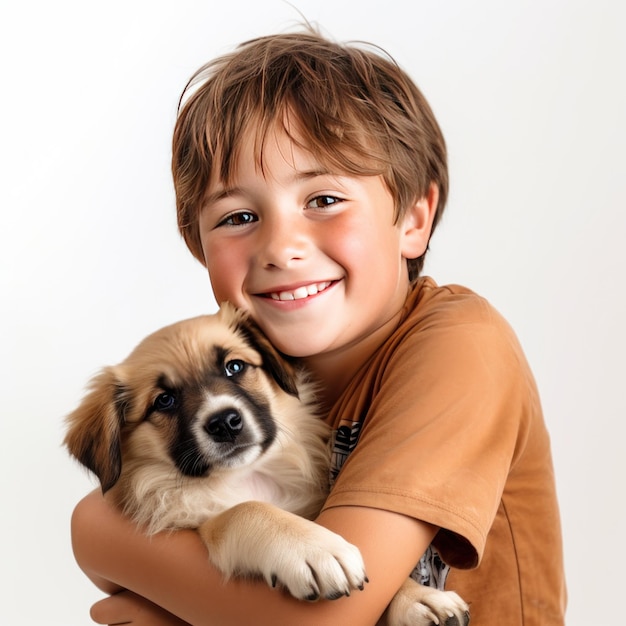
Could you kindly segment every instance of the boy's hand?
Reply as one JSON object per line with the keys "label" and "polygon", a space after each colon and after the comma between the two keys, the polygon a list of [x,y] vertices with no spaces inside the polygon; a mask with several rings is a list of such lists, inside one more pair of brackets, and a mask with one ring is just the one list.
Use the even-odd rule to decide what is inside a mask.
{"label": "boy's hand", "polygon": [[114,625],[131,624],[135,626],[190,626],[189,624],[146,599],[130,591],[125,590],[108,597],[98,602],[92,606],[90,614],[92,619],[98,624]]}

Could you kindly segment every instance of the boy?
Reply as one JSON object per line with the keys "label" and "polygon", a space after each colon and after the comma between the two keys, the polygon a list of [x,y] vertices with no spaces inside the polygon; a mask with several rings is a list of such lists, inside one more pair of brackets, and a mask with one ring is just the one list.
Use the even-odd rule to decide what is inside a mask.
{"label": "boy", "polygon": [[312,32],[267,37],[252,41],[201,69],[186,90],[195,89],[180,110],[173,141],[173,170],[180,230],[191,251],[207,268],[217,303],[228,301],[249,311],[275,345],[288,356],[300,359],[321,384],[327,421],[336,430],[332,491],[317,521],[361,548],[370,582],[363,591],[333,602],[301,603],[251,580],[223,583],[208,562],[195,532],[182,532],[147,539],[95,492],[79,503],[73,517],[74,548],[79,565],[106,592],[124,591],[95,605],[91,614],[98,623],[169,624],[376,624],[396,590],[410,573],[421,582],[455,590],[471,605],[472,621],[482,626],[563,625],[565,597],[559,519],[548,438],[533,377],[510,327],[482,298],[459,286],[442,287],[419,275],[430,238],[444,208],[448,185],[445,142],[426,100],[402,70],[379,53],[333,43]]}

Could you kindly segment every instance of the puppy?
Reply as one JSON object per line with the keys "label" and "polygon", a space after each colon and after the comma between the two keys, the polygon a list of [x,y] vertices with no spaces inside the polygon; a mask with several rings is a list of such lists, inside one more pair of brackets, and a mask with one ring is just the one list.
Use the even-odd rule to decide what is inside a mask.
{"label": "puppy", "polygon": [[[303,374],[281,357],[253,322],[244,314],[225,304],[217,314],[189,319],[161,329],[144,339],[121,365],[105,368],[91,381],[90,390],[78,408],[67,417],[68,430],[64,442],[70,453],[99,478],[104,495],[151,534],[167,529],[197,528],[208,550],[209,558],[226,578],[234,575],[261,576],[272,586],[283,585],[296,599],[334,599],[364,587],[367,578],[359,550],[334,533],[310,521],[317,515],[327,495],[330,456],[329,429],[316,414],[314,390]],[[455,594],[440,592],[408,581],[389,608],[389,623],[427,625],[454,615],[462,616],[468,607]],[[415,610],[420,621],[403,622]]]}

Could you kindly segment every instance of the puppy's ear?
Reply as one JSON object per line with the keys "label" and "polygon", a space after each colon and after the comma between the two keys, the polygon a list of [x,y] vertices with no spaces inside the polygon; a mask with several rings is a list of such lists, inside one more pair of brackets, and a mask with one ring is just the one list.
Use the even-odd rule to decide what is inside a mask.
{"label": "puppy's ear", "polygon": [[287,393],[295,397],[299,397],[298,384],[298,376],[295,368],[271,343],[257,324],[245,312],[237,311],[227,304],[225,313],[234,316],[235,329],[241,333],[252,348],[261,354],[264,367],[281,388]]}
{"label": "puppy's ear", "polygon": [[68,430],[64,442],[70,453],[97,476],[100,481],[103,494],[118,481],[121,471],[121,453],[120,430],[123,419],[118,401],[122,388],[112,368],[106,368],[100,374],[93,378],[90,384],[90,391],[76,410],[67,417]]}

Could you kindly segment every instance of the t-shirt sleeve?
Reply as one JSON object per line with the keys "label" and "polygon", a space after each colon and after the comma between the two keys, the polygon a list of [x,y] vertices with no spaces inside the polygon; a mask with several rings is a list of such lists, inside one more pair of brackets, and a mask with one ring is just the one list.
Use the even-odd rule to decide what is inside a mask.
{"label": "t-shirt sleeve", "polygon": [[466,568],[476,566],[480,560],[488,533],[499,506],[507,476],[523,442],[530,402],[537,402],[533,380],[516,338],[507,323],[482,299],[475,297],[467,304],[436,310],[405,333],[379,362],[374,392],[364,420],[358,444],[341,469],[324,508],[352,505],[380,508],[408,515],[440,527],[434,543],[444,560],[452,566]]}

